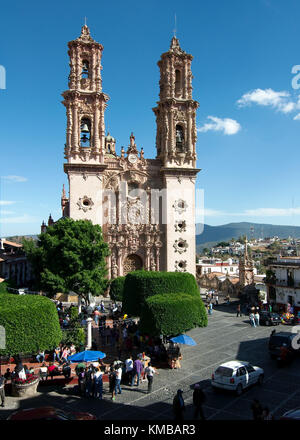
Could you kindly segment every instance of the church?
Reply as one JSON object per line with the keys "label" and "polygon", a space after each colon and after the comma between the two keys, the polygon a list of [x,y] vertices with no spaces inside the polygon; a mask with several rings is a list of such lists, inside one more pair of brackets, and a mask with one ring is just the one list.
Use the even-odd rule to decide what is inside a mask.
{"label": "church", "polygon": [[115,137],[105,131],[105,111],[110,97],[103,91],[101,73],[102,67],[101,62],[103,47],[92,38],[88,27],[84,25],[78,38],[68,43],[70,64],[70,71],[67,90],[62,95],[67,117],[64,170],[68,177],[69,187],[69,198],[63,188],[61,203],[63,216],[76,220],[87,219],[101,226],[105,240],[109,245],[111,253],[107,262],[109,278],[114,278],[142,268],[148,271],[177,271],[195,274],[196,253],[195,244],[195,182],[197,174],[200,170],[196,168],[196,112],[199,103],[192,99],[192,79],[191,64],[193,57],[181,49],[178,39],[173,37],[168,51],[162,54],[158,64],[160,71],[159,100],[153,109],[156,119],[156,158],[148,158],[133,134],[129,134],[129,144],[127,150],[122,147],[118,156]]}

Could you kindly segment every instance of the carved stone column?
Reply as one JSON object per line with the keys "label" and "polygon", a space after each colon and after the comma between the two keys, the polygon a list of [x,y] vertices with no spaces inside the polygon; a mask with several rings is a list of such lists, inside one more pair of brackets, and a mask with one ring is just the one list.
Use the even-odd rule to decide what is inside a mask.
{"label": "carved stone column", "polygon": [[74,151],[79,151],[79,141],[78,136],[79,132],[78,121],[78,104],[79,103],[75,102],[73,104],[73,147]]}
{"label": "carved stone column", "polygon": [[95,101],[95,109],[94,128],[94,146],[95,152],[99,152],[100,151],[100,147],[99,130],[99,111],[97,99]]}

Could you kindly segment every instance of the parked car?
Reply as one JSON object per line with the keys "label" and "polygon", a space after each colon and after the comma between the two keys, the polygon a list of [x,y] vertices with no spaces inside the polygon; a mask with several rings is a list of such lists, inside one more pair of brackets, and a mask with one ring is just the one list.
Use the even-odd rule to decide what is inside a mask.
{"label": "parked car", "polygon": [[281,323],[281,319],[279,314],[273,312],[265,311],[260,311],[259,316],[260,314],[260,324],[263,324],[267,326],[274,325],[278,325]]}
{"label": "parked car", "polygon": [[290,410],[284,413],[280,418],[280,420],[300,420],[300,408],[296,408],[291,410]]}
{"label": "parked car", "polygon": [[287,359],[288,361],[293,359],[300,351],[293,348],[292,343],[293,338],[297,335],[297,333],[285,332],[275,332],[275,330],[273,331],[276,333],[272,333],[269,339],[269,343],[268,345],[269,349],[269,353],[272,359],[278,359],[280,356],[280,347],[282,347],[284,343],[288,350],[288,355]]}
{"label": "parked car", "polygon": [[97,420],[96,416],[89,413],[83,412],[69,412],[59,409],[52,407],[42,407],[38,408],[31,408],[17,411],[10,415],[6,420]]}
{"label": "parked car", "polygon": [[237,395],[242,395],[243,390],[254,384],[262,385],[264,378],[264,371],[262,368],[252,365],[248,362],[234,360],[220,365],[215,371],[212,375],[211,384],[214,389],[221,389],[235,391]]}

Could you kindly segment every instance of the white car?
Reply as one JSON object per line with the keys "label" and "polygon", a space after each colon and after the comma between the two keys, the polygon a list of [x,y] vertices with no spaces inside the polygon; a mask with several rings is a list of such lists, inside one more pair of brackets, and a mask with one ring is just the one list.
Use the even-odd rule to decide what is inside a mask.
{"label": "white car", "polygon": [[264,371],[262,368],[252,365],[248,362],[234,360],[220,365],[215,371],[212,375],[211,384],[215,389],[222,389],[235,391],[238,396],[242,394],[243,390],[254,384],[262,385],[264,378]]}

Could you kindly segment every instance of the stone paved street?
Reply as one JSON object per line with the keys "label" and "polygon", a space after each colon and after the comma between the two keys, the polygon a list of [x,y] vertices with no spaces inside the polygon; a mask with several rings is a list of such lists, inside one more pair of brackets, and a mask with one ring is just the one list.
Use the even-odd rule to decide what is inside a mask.
{"label": "stone paved street", "polygon": [[[105,393],[103,401],[98,402],[92,399],[82,399],[77,396],[73,387],[58,389],[44,388],[35,398],[24,400],[7,397],[7,403],[6,408],[0,410],[0,419],[5,419],[14,409],[46,405],[51,405],[68,410],[92,412],[101,420],[117,420],[121,419],[134,420],[173,420],[172,405],[173,398],[178,388],[183,388],[186,407],[185,419],[191,420],[193,416],[192,399],[192,387],[197,382],[201,382],[207,396],[204,411],[207,418],[211,420],[234,420],[251,419],[252,415],[250,407],[253,398],[258,398],[263,405],[267,405],[274,414],[277,419],[287,410],[300,406],[300,359],[296,360],[292,365],[281,369],[277,368],[276,361],[271,360],[268,353],[267,342],[272,328],[263,326],[256,328],[251,328],[246,317],[237,318],[233,308],[224,305],[218,310],[214,310],[213,315],[209,317],[208,328],[191,330],[188,334],[194,338],[198,345],[194,347],[182,346],[183,359],[181,370],[161,369],[154,379],[153,392],[148,395],[146,381],[141,385],[132,389],[124,384],[122,394],[117,396],[116,401],[111,401],[108,392],[108,384],[104,385]],[[216,394],[211,388],[210,379],[212,373],[219,364],[233,359],[246,360],[265,369],[265,381],[262,387],[255,386],[243,393],[240,397],[230,394],[221,392]],[[276,330],[286,330],[290,329],[280,325]]]}

